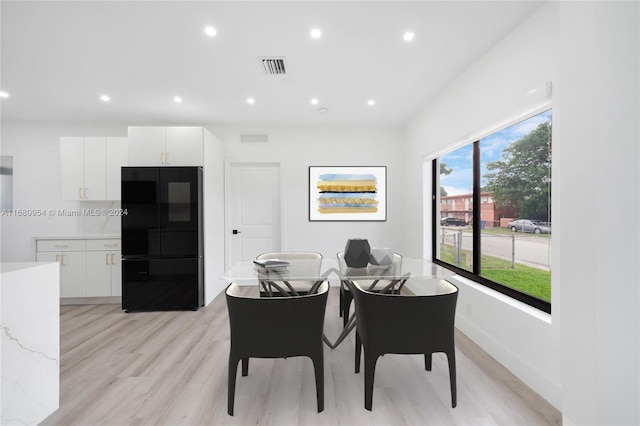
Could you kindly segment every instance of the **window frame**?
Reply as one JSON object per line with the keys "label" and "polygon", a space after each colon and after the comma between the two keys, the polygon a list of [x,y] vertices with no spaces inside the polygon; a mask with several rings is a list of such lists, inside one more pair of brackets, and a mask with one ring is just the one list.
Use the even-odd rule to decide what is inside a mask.
{"label": "window frame", "polygon": [[[437,258],[438,248],[438,238],[434,237],[438,234],[439,218],[439,198],[440,183],[439,174],[440,170],[439,161],[440,155],[432,160],[432,203],[431,207],[432,217],[432,261],[436,264],[451,270],[457,274],[535,308],[547,313],[551,314],[551,303],[481,276],[481,223],[480,219],[481,209],[481,189],[480,138],[471,143],[473,147],[473,190],[472,198],[473,204],[472,219],[473,251],[472,256],[473,260],[471,272],[441,260]],[[525,120],[532,116],[521,118]]]}

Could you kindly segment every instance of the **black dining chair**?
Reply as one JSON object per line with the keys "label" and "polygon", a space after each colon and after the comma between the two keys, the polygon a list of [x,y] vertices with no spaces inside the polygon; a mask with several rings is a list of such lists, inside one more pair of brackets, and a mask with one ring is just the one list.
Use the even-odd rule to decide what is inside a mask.
{"label": "black dining chair", "polygon": [[[394,280],[381,278],[383,279],[359,280],[362,287],[367,290],[373,292],[399,293],[406,280],[407,279],[398,279]],[[339,316],[343,318],[343,326],[347,325],[349,319],[350,307],[353,300],[353,295],[346,284],[341,282],[339,298]],[[373,269],[385,273],[386,268],[391,275],[402,273],[402,254],[394,253],[391,265],[385,266],[374,266]],[[338,252],[337,256],[340,273],[344,276],[347,272],[348,268],[344,258],[344,252]]]}
{"label": "black dining chair", "polygon": [[394,354],[424,354],[426,371],[432,371],[432,354],[436,352],[444,352],[448,359],[452,407],[456,407],[457,403],[454,328],[455,312],[459,288],[445,280],[440,280],[434,295],[406,295],[375,293],[364,290],[357,282],[345,281],[354,295],[356,316],[355,372],[359,374],[362,348],[364,348],[365,372],[364,371],[365,408],[371,411],[376,362],[379,356],[389,353]]}
{"label": "black dining chair", "polygon": [[248,376],[249,358],[283,358],[299,356],[308,356],[313,362],[315,374],[317,402],[317,409],[320,413],[324,408],[323,328],[329,285],[326,281],[318,287],[317,292],[301,296],[281,297],[251,297],[243,296],[240,286],[234,283],[230,284],[225,291],[230,323],[230,346],[228,376],[228,414],[233,416],[236,380],[238,363],[242,360],[242,376]]}

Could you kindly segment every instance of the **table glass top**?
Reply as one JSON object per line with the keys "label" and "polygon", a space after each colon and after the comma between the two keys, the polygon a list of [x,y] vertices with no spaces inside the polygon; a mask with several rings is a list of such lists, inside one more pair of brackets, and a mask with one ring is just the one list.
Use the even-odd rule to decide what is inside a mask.
{"label": "table glass top", "polygon": [[344,277],[352,280],[367,279],[387,279],[398,278],[408,275],[412,278],[421,278],[440,279],[455,275],[451,271],[424,259],[403,257],[401,265],[369,265],[365,268],[341,268],[337,259],[323,259],[318,268],[317,261],[303,259],[285,260],[286,265],[277,265],[272,268],[268,266],[264,267],[255,264],[253,260],[246,260],[236,263],[219,277],[228,282],[235,282],[239,284],[248,284],[262,278],[296,280],[317,280],[324,276],[337,279]]}

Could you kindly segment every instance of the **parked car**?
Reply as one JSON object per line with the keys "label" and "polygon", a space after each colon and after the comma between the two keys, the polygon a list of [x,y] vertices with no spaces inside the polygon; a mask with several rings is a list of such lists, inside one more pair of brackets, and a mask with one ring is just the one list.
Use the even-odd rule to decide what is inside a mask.
{"label": "parked car", "polygon": [[551,230],[550,226],[545,222],[540,222],[532,220],[524,219],[520,219],[508,223],[508,227],[510,228],[512,232],[532,232],[536,234],[550,234]]}
{"label": "parked car", "polygon": [[440,223],[443,226],[465,226],[468,224],[462,219],[461,219],[454,217],[444,217],[446,218],[441,218]]}

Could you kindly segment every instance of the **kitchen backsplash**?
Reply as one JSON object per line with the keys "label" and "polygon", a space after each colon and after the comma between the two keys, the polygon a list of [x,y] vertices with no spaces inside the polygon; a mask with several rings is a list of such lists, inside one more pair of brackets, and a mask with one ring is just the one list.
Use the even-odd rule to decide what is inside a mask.
{"label": "kitchen backsplash", "polygon": [[78,208],[83,211],[83,214],[77,217],[78,221],[78,234],[120,234],[121,230],[121,220],[120,201],[84,201],[78,203]]}

